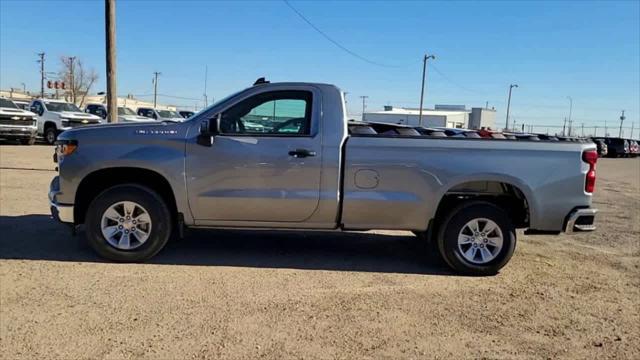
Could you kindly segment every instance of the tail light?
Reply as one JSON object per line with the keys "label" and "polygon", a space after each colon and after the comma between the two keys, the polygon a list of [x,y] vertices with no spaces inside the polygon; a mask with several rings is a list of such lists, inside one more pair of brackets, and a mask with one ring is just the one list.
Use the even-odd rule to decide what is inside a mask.
{"label": "tail light", "polygon": [[589,193],[593,193],[595,188],[596,174],[595,172],[596,168],[596,164],[598,157],[597,150],[590,150],[582,152],[582,160],[589,165],[589,169],[586,175],[585,184],[585,192]]}

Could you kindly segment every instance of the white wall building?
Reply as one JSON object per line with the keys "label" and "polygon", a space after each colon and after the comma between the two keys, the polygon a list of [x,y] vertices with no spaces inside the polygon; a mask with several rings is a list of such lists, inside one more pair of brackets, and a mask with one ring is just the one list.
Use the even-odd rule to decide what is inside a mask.
{"label": "white wall building", "polygon": [[[469,114],[469,110],[451,110],[429,109],[423,109],[422,114],[422,120],[423,126],[430,127],[466,128],[468,126]],[[363,121],[391,123],[415,126],[419,126],[419,109],[405,108],[397,108],[390,106],[385,106],[383,111],[365,112],[363,115]]]}

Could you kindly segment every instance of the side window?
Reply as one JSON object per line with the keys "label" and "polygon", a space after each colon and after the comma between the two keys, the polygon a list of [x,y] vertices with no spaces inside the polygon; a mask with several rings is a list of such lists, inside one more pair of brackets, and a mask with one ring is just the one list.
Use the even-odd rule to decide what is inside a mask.
{"label": "side window", "polygon": [[220,131],[224,134],[244,134],[267,135],[271,134],[286,135],[310,135],[312,102],[312,93],[308,91],[274,91],[256,95],[237,104],[225,111],[221,116]]}

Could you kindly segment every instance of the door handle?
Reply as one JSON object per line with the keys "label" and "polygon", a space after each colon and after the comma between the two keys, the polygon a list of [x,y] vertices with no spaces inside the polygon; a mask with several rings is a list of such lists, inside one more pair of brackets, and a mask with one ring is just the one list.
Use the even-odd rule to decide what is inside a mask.
{"label": "door handle", "polygon": [[311,157],[316,156],[316,152],[305,149],[298,149],[287,152],[289,155],[296,158],[300,158]]}

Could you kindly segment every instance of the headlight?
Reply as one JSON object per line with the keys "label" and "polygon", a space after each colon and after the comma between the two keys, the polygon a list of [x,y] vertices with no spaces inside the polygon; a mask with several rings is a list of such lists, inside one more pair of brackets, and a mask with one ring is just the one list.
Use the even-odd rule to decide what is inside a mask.
{"label": "headlight", "polygon": [[61,162],[64,157],[72,154],[77,148],[78,144],[76,140],[57,140],[56,143],[56,156],[57,162]]}

